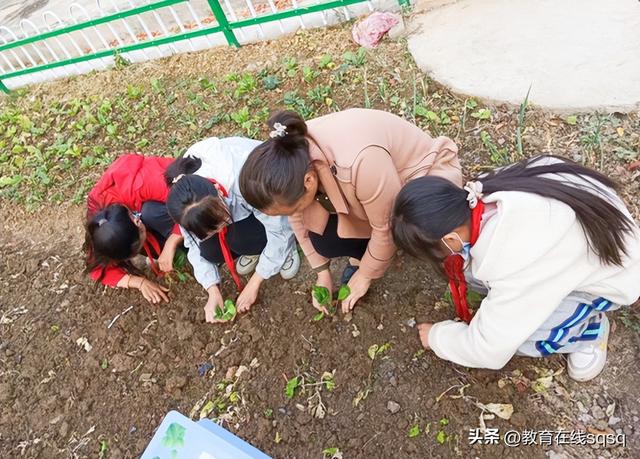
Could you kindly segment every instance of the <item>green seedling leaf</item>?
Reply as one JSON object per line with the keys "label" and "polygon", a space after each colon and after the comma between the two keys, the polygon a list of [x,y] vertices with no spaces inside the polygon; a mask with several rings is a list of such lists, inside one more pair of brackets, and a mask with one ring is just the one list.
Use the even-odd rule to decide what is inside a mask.
{"label": "green seedling leaf", "polygon": [[382,345],[375,344],[369,347],[368,350],[368,354],[371,359],[374,360],[376,356],[377,356],[385,352],[391,347],[389,343],[386,343]]}
{"label": "green seedling leaf", "polygon": [[572,125],[576,125],[578,120],[577,121],[577,116],[573,115],[569,116],[567,116],[565,120],[567,124]]}
{"label": "green seedling leaf", "polygon": [[199,418],[202,419],[208,417],[215,407],[215,405],[213,401],[209,400],[203,407],[200,412],[200,414]]}
{"label": "green seedling leaf", "polygon": [[320,312],[313,316],[313,321],[321,321],[325,316],[323,312]]}
{"label": "green seedling leaf", "polygon": [[338,293],[338,298],[337,296],[338,301],[342,301],[347,298],[350,294],[350,289],[348,285],[342,285],[339,290]]}
{"label": "green seedling leaf", "polygon": [[168,448],[179,448],[184,446],[184,435],[186,431],[186,428],[179,424],[174,422],[168,428],[161,442],[162,445]]}
{"label": "green seedling leaf", "polygon": [[322,451],[323,457],[323,458],[330,459],[342,459],[343,455],[339,448],[335,447],[330,447],[332,448],[327,448]]}
{"label": "green seedling leaf", "polygon": [[441,430],[437,433],[436,437],[436,441],[440,444],[444,444],[446,442],[447,438],[447,436],[445,432]]}
{"label": "green seedling leaf", "polygon": [[376,355],[379,348],[380,347],[376,344],[372,345],[368,348],[368,355],[371,360],[374,360]]}
{"label": "green seedling leaf", "polygon": [[326,306],[330,305],[331,297],[329,290],[325,287],[314,285],[312,289],[312,295],[320,305],[324,305]]}
{"label": "green seedling leaf", "polygon": [[295,394],[295,390],[299,387],[300,383],[300,377],[296,376],[290,379],[289,379],[286,385],[285,390],[285,395],[287,399],[292,399]]}
{"label": "green seedling leaf", "polygon": [[55,333],[59,332],[60,328],[60,326],[56,324],[53,325],[52,324],[50,328],[53,333]]}
{"label": "green seedling leaf", "polygon": [[270,418],[273,416],[273,409],[271,408],[267,408],[266,410],[265,408],[264,415],[265,417]]}
{"label": "green seedling leaf", "polygon": [[101,362],[100,365],[101,369],[106,370],[108,367],[108,361],[105,357]]}
{"label": "green seedling leaf", "polygon": [[215,313],[214,317],[218,320],[225,322],[230,321],[234,319],[237,313],[237,309],[233,301],[229,299],[225,300],[222,309],[220,306],[216,306]]}
{"label": "green seedling leaf", "polygon": [[334,379],[334,377],[335,369],[334,372],[324,372],[321,377],[321,381],[324,383],[326,388],[330,391],[334,389],[336,385]]}
{"label": "green seedling leaf", "polygon": [[222,319],[226,321],[229,321],[234,319],[237,313],[237,309],[233,301],[229,299],[227,299],[224,303],[224,310]]}
{"label": "green seedling leaf", "polygon": [[98,457],[99,459],[103,459],[107,457],[108,448],[108,444],[106,440],[102,440],[100,443],[100,448]]}
{"label": "green seedling leaf", "polygon": [[419,426],[418,424],[414,424],[410,429],[408,433],[408,437],[410,438],[414,438],[420,435],[421,431]]}
{"label": "green seedling leaf", "polygon": [[471,117],[481,120],[490,120],[491,118],[491,112],[489,109],[483,108],[471,114]]}
{"label": "green seedling leaf", "polygon": [[448,418],[442,418],[439,422],[442,427],[443,425],[443,427],[449,424],[449,422]]}

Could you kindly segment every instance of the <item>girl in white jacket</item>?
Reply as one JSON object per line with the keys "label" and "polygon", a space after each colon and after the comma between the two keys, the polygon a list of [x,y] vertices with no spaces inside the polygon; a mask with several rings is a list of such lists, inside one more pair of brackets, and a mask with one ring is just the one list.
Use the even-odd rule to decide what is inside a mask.
{"label": "girl in white jacket", "polygon": [[[279,273],[286,279],[291,279],[297,273],[300,263],[294,236],[286,217],[268,216],[251,207],[240,193],[237,177],[248,155],[260,142],[245,138],[233,137],[229,138],[209,138],[195,144],[187,150],[183,157],[176,160],[166,169],[165,178],[171,188],[166,204],[169,214],[180,227],[196,279],[210,295],[204,309],[206,322],[215,322],[215,307],[224,305],[217,264],[226,263],[238,288],[241,292],[236,301],[237,311],[246,312],[255,303],[262,282]],[[249,274],[256,270],[245,286],[238,275]]]}
{"label": "girl in white jacket", "polygon": [[[460,321],[451,320],[418,326],[423,347],[432,350],[441,358],[470,367],[501,369],[515,354],[536,357],[559,353],[568,354],[568,373],[574,380],[585,381],[598,376],[605,364],[609,324],[604,312],[635,303],[640,295],[640,230],[614,191],[615,183],[597,172],[556,157],[540,156],[485,174],[461,189],[441,178],[428,176],[410,181],[397,196],[392,219],[393,235],[397,246],[414,256],[429,260],[445,271]],[[472,318],[467,306],[466,283],[487,295]]]}

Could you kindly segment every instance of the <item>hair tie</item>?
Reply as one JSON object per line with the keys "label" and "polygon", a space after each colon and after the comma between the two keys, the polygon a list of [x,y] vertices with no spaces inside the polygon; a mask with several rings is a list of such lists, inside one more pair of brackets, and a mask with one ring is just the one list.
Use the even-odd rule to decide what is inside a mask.
{"label": "hair tie", "polygon": [[273,127],[273,129],[269,134],[270,138],[283,137],[287,134],[287,130],[286,126],[278,122],[276,122]]}
{"label": "hair tie", "polygon": [[177,182],[185,176],[185,174],[179,174],[179,175],[175,177],[172,181],[172,184],[176,184]]}
{"label": "hair tie", "polygon": [[103,218],[99,220],[97,224],[98,224],[98,227],[101,227],[105,222],[106,224],[108,220],[105,218]]}
{"label": "hair tie", "polygon": [[479,200],[483,199],[483,184],[479,181],[470,181],[462,188],[469,193],[468,194],[466,200],[468,201],[470,209],[474,209],[477,205]]}

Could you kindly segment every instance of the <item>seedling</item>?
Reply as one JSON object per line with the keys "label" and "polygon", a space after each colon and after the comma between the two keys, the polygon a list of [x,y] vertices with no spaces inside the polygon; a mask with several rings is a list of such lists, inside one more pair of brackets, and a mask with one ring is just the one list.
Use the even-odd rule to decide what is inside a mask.
{"label": "seedling", "polygon": [[420,427],[417,423],[410,428],[410,429],[408,433],[408,437],[410,438],[414,438],[420,435],[421,431]]}
{"label": "seedling", "polygon": [[323,458],[328,459],[342,459],[343,455],[339,448],[335,447],[330,447],[332,448],[327,448],[322,451],[323,457]]}
{"label": "seedling", "polygon": [[[335,301],[331,301],[331,296],[329,290],[325,287],[315,285],[312,289],[312,294],[315,299],[328,313],[328,315],[334,315],[337,309],[337,304],[347,298],[350,293],[350,288],[346,285],[342,285],[339,290]],[[323,311],[314,316],[313,320],[318,321],[323,319],[325,315]]]}
{"label": "seedling", "polygon": [[229,299],[225,300],[222,309],[220,306],[216,306],[215,313],[215,319],[225,322],[232,321],[235,317],[237,313],[236,307],[233,301]]}
{"label": "seedling", "polygon": [[285,395],[287,399],[292,399],[295,394],[295,390],[300,386],[301,382],[301,378],[297,376],[295,376],[287,381],[287,383],[285,387]]}
{"label": "seedling", "polygon": [[374,344],[368,348],[368,356],[369,356],[371,360],[375,360],[376,356],[382,354],[388,350],[391,346],[389,343],[386,343],[382,345]]}

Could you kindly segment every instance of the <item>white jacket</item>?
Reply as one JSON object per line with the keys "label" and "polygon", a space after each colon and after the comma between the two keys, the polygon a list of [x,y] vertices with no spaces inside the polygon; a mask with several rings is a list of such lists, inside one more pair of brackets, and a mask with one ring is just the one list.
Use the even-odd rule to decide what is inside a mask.
{"label": "white jacket", "polygon": [[[624,267],[603,265],[589,248],[587,239],[573,210],[559,201],[524,192],[497,192],[482,198],[488,208],[494,207],[495,212],[486,212],[479,238],[471,250],[470,274],[490,290],[470,324],[449,320],[437,323],[432,327],[428,338],[430,346],[439,357],[469,367],[500,369],[510,360],[517,350],[546,320],[566,296],[575,291],[605,298],[620,305],[633,304],[640,295],[640,229],[635,225],[635,233],[627,237],[628,257],[623,258]],[[628,215],[626,208],[619,200],[617,205]]]}
{"label": "white jacket", "polygon": [[[239,173],[249,154],[261,142],[247,138],[233,137],[219,139],[214,137],[206,139],[195,144],[188,149],[184,155],[201,159],[202,165],[194,174],[214,179],[227,190],[228,196],[225,201],[229,208],[233,221],[240,221],[253,214],[265,227],[267,243],[260,256],[256,271],[263,279],[267,279],[278,273],[295,244],[295,237],[289,225],[287,217],[266,215],[250,206],[241,195],[238,180]],[[193,267],[196,280],[206,289],[221,281],[217,266],[202,257],[199,248],[200,241],[181,227],[185,246],[188,250],[188,259]]]}

